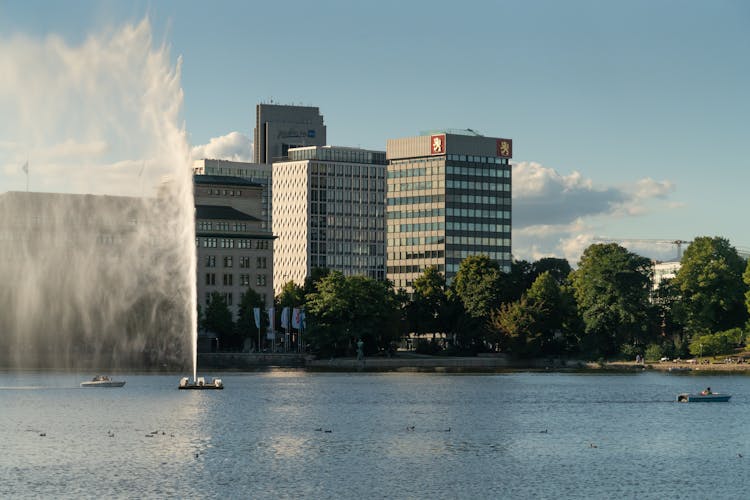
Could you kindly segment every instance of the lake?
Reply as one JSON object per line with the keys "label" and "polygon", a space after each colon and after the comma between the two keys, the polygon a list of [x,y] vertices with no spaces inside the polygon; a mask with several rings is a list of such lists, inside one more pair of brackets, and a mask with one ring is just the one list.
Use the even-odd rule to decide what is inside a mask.
{"label": "lake", "polygon": [[[78,384],[94,374],[0,373],[0,497],[7,498],[518,498],[747,498],[750,494],[750,378],[743,375],[551,373],[459,374],[409,373],[313,373],[300,370],[272,370],[263,372],[219,374],[226,385],[224,391],[177,391],[180,375],[120,374],[127,382],[123,389],[80,388]],[[674,402],[677,393],[706,388],[734,394],[730,403],[680,404]]]}

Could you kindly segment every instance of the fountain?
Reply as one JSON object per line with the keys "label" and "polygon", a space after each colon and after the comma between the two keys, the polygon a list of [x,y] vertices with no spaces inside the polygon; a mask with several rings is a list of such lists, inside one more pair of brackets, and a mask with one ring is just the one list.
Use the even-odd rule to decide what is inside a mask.
{"label": "fountain", "polygon": [[14,369],[186,369],[192,362],[193,380],[197,380],[197,330],[194,207],[189,149],[182,121],[181,61],[172,62],[166,45],[154,47],[150,23],[145,20],[104,35],[89,36],[81,45],[72,45],[53,35],[41,40],[22,36],[0,37],[0,138],[0,320],[0,367]]}

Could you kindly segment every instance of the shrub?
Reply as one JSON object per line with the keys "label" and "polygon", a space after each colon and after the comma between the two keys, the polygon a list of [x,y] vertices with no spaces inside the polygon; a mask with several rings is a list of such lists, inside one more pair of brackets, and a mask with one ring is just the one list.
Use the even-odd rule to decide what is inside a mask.
{"label": "shrub", "polygon": [[661,345],[657,344],[650,344],[646,349],[644,355],[645,359],[651,361],[657,361],[661,359],[664,355],[664,351]]}

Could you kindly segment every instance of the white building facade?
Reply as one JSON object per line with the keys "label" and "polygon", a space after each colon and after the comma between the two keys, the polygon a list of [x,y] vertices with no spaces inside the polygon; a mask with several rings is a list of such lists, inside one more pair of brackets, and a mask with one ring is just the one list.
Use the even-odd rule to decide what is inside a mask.
{"label": "white building facade", "polygon": [[385,186],[386,165],[385,152],[350,148],[325,146],[289,149],[289,160],[273,164],[273,232],[276,237],[274,256],[274,287],[276,294],[289,280],[301,285],[314,268],[323,268],[340,271],[346,275],[362,275],[381,280],[385,279]]}

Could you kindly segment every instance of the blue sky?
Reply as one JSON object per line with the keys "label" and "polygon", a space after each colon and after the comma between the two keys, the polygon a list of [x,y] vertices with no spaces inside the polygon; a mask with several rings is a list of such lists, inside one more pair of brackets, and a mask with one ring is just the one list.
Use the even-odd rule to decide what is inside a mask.
{"label": "blue sky", "polygon": [[[299,103],[321,107],[331,144],[383,149],[388,138],[417,135],[420,131],[437,128],[472,128],[486,135],[514,138],[514,255],[529,260],[552,254],[574,260],[595,237],[668,240],[719,235],[744,248],[750,248],[743,211],[750,170],[744,147],[750,134],[750,3],[743,1],[494,1],[263,2],[241,1],[61,2],[0,0],[0,41],[20,36],[41,40],[55,33],[74,48],[91,36],[114,32],[148,17],[156,46],[165,42],[173,65],[182,57],[183,118],[189,142],[199,153],[240,158],[251,140],[257,102]],[[672,245],[629,242],[626,247],[664,259],[675,253]],[[24,188],[4,178],[11,168],[0,172],[0,190]]]}

